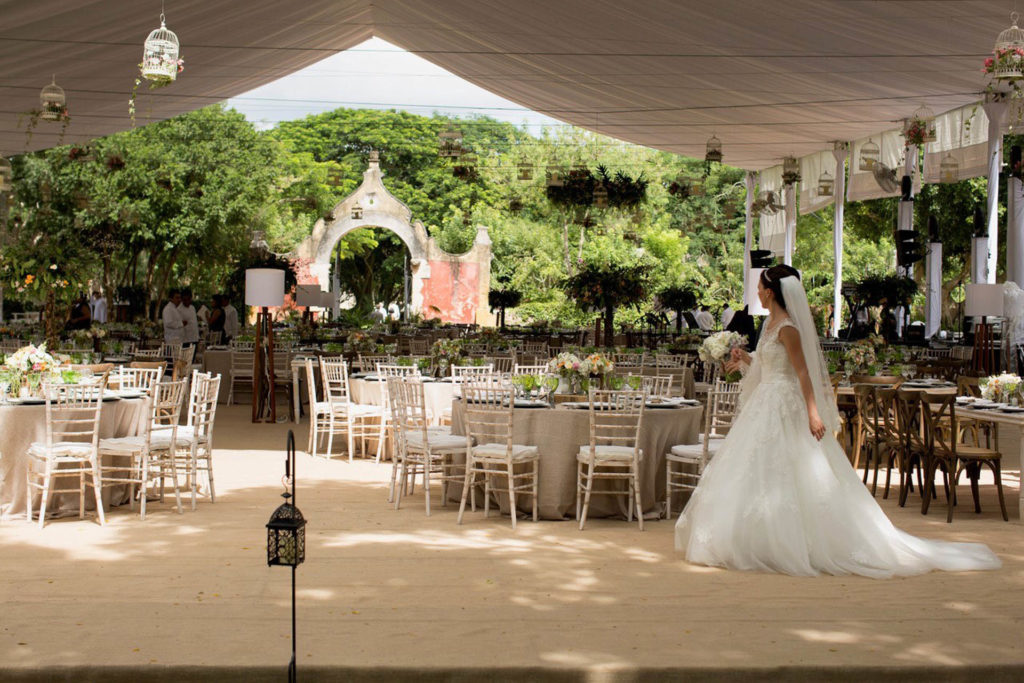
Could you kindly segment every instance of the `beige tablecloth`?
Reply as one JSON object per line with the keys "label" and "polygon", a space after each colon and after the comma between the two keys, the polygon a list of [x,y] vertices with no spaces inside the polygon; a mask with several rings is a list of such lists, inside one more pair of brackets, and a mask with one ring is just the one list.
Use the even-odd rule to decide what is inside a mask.
{"label": "beige tablecloth", "polygon": [[[28,462],[27,451],[31,443],[45,441],[45,405],[1,405],[0,410],[0,518],[24,517],[28,500],[26,473]],[[101,409],[100,438],[120,437],[139,434],[145,412],[145,402],[141,399],[123,399],[104,402]],[[55,513],[62,510],[78,512],[79,497],[76,493],[52,495],[48,504],[48,512]],[[106,506],[121,504],[127,500],[127,485],[103,489],[103,499]],[[57,488],[77,486],[77,476],[74,483],[69,477],[57,481]],[[92,491],[87,488],[86,508],[94,508]],[[38,497],[34,502],[35,506],[39,504]]]}
{"label": "beige tablecloth", "polygon": [[[437,424],[443,414],[451,408],[455,385],[450,382],[424,382],[424,402],[430,416],[432,424]],[[382,405],[382,394],[379,380],[351,379],[350,385],[352,400],[356,403],[378,405]]]}
{"label": "beige tablecloth", "polygon": [[[555,409],[516,409],[513,424],[514,443],[539,446],[540,455],[538,494],[538,505],[540,518],[558,520],[575,516],[576,458],[580,446],[589,442],[589,414],[587,410],[559,408]],[[640,474],[640,492],[645,513],[660,513],[665,493],[665,454],[673,445],[697,443],[703,409],[697,406],[672,409],[649,409],[644,412],[640,441],[644,454]],[[626,496],[602,496],[592,496],[589,517],[626,516]],[[452,406],[452,433],[465,434],[462,401],[454,400]],[[529,497],[523,496],[517,500],[521,511],[531,510],[532,502]],[[449,497],[458,500],[461,496],[461,485],[449,488]],[[595,490],[614,484],[607,481],[595,482]],[[507,497],[499,500],[504,513],[508,512]]]}
{"label": "beige tablecloth", "polygon": [[[220,374],[222,378],[220,383],[218,401],[220,403],[226,403],[230,387],[231,351],[227,350],[206,350],[203,355],[203,372],[211,372],[215,375]],[[251,403],[251,386],[244,386],[240,383],[235,390],[236,402]],[[239,398],[244,399],[239,402]]]}

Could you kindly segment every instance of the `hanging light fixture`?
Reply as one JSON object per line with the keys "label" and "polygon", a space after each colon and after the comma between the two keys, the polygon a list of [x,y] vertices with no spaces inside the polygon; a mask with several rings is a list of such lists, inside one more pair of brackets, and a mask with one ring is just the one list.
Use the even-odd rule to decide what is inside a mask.
{"label": "hanging light fixture", "polygon": [[954,183],[958,181],[959,177],[959,162],[952,154],[947,152],[946,156],[942,160],[940,164],[940,181],[943,183]]}
{"label": "hanging light fixture", "polygon": [[67,115],[66,97],[63,89],[55,83],[55,74],[50,84],[43,87],[40,93],[40,118],[49,121],[57,121],[65,119]]}
{"label": "hanging light fixture", "polygon": [[450,123],[446,129],[439,134],[439,156],[443,158],[458,158],[462,153],[462,133],[460,129],[457,129]]}
{"label": "hanging light fixture", "polygon": [[9,192],[12,188],[12,183],[13,171],[12,166],[9,160],[1,156],[0,157],[0,192]]}
{"label": "hanging light fixture", "polygon": [[165,85],[175,81],[177,74],[182,70],[183,62],[179,57],[180,47],[178,38],[174,32],[166,28],[164,12],[160,14],[160,27],[152,31],[145,40],[143,57],[141,67],[141,75],[147,80]]}
{"label": "hanging light fixture", "polygon": [[785,185],[793,185],[797,183],[801,180],[799,160],[792,156],[786,156],[783,161],[783,168],[782,177]]}
{"label": "hanging light fixture", "polygon": [[821,174],[818,180],[817,189],[817,193],[819,197],[830,197],[834,196],[834,180],[827,170]]}
{"label": "hanging light fixture", "polygon": [[593,202],[595,207],[600,209],[607,208],[609,203],[609,194],[603,182],[598,182],[595,186],[593,193]]}
{"label": "hanging light fixture", "polygon": [[994,46],[992,57],[988,58],[985,63],[985,71],[997,80],[1013,80],[1022,78],[1024,74],[1024,58],[1018,50],[1024,50],[1024,31],[1017,26],[1019,14],[1013,11],[1010,15],[1012,26],[1000,33]]}
{"label": "hanging light fixture", "polygon": [[878,145],[870,139],[859,148],[859,169],[862,171],[872,171],[880,158],[880,150]]}

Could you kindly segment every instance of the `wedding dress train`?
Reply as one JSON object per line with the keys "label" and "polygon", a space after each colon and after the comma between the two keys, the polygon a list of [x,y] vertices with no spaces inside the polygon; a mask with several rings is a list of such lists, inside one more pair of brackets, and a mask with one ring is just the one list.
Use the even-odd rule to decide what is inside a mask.
{"label": "wedding dress train", "polygon": [[676,524],[676,546],[693,563],[737,569],[769,571],[801,576],[854,574],[878,578],[919,574],[934,570],[962,571],[1000,568],[1002,562],[984,545],[923,540],[896,529],[858,477],[837,440],[829,431],[820,442],[810,434],[806,404],[794,369],[778,336],[782,326],[799,327],[787,318],[774,329],[767,328],[759,343],[755,363],[760,366],[760,381],[744,399],[741,411]]}

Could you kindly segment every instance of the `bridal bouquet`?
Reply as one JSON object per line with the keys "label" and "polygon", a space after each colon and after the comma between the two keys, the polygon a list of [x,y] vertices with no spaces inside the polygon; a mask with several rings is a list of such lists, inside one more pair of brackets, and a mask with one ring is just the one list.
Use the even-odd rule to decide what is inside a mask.
{"label": "bridal bouquet", "polygon": [[1022,380],[1020,376],[1014,374],[1005,373],[980,379],[982,398],[998,402],[1008,402],[1012,400],[1016,400],[1021,387]]}
{"label": "bridal bouquet", "polygon": [[[725,331],[710,335],[702,343],[698,351],[699,358],[705,363],[724,363],[729,360],[732,350],[736,348],[743,348],[747,342],[747,337],[736,332]],[[724,378],[726,382],[736,382],[740,377],[740,372],[727,372]]]}

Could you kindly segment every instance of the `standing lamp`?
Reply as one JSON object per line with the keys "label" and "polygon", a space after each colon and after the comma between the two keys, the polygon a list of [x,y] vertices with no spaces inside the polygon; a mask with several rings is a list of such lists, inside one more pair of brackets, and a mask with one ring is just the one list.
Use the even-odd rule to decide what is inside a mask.
{"label": "standing lamp", "polygon": [[979,283],[979,284],[966,284],[965,315],[969,317],[981,318],[981,322],[975,325],[975,337],[973,361],[973,368],[991,374],[995,372],[996,367],[991,325],[987,320],[988,316],[999,317],[1004,316],[1003,291],[1003,285]]}
{"label": "standing lamp", "polygon": [[323,319],[328,320],[333,312],[333,307],[335,302],[334,295],[329,291],[322,291],[321,293],[322,301],[320,305],[324,310]]}
{"label": "standing lamp", "polygon": [[314,307],[320,307],[322,303],[321,291],[319,285],[313,284],[297,285],[295,302],[297,306],[306,308],[303,314],[303,320],[312,323],[312,313],[310,309]]}
{"label": "standing lamp", "polygon": [[[264,406],[269,392],[269,422],[276,422],[276,406],[273,397],[273,389],[275,381],[273,355],[273,327],[268,307],[281,307],[284,302],[284,288],[285,272],[279,269],[258,268],[246,270],[245,304],[259,309],[256,322],[256,337],[254,347],[252,423],[263,421]],[[266,352],[262,353],[265,342]]]}
{"label": "standing lamp", "polygon": [[291,611],[292,619],[292,653],[288,673],[288,682],[293,683],[296,679],[296,567],[305,560],[305,529],[306,521],[301,512],[295,505],[295,481],[294,458],[295,452],[294,433],[289,429],[287,441],[286,471],[282,481],[286,490],[281,494],[285,501],[272,514],[267,524],[267,556],[268,566],[289,566],[292,571]]}

